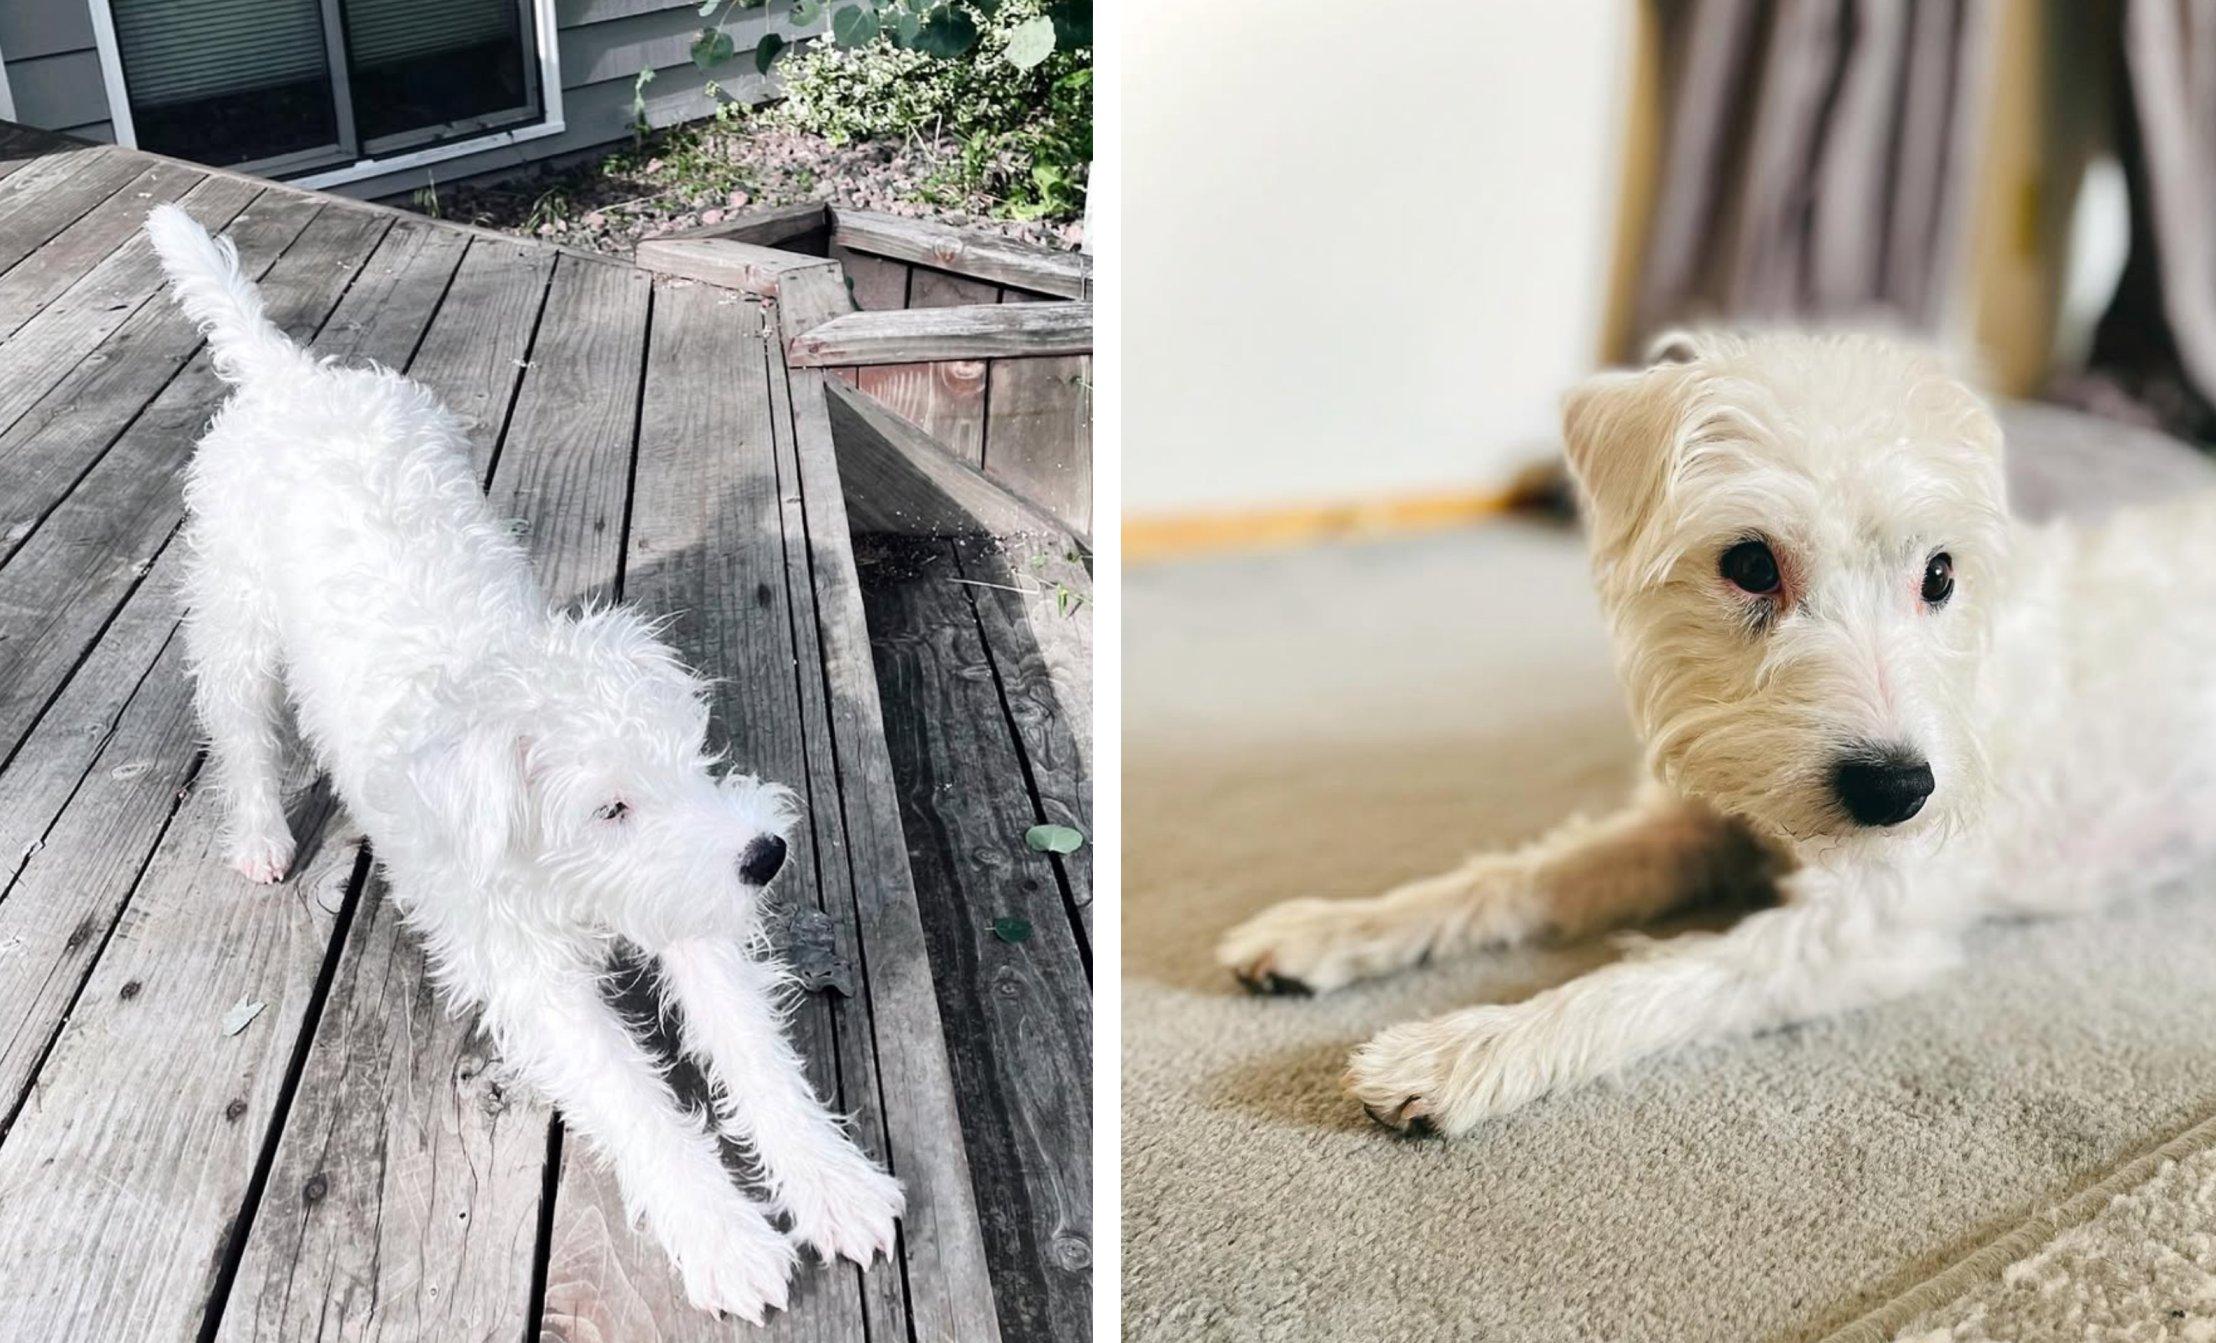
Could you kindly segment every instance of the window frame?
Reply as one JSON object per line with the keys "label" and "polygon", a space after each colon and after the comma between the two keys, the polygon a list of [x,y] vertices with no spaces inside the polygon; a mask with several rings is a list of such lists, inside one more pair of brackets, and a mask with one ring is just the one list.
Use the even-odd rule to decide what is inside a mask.
{"label": "window frame", "polygon": [[[332,72],[332,92],[340,138],[339,146],[306,150],[274,158],[229,165],[223,170],[277,178],[307,189],[323,189],[557,135],[566,129],[562,102],[556,0],[524,0],[534,26],[537,60],[535,76],[541,107],[540,119],[480,134],[468,134],[396,153],[368,154],[333,162],[330,154],[352,137],[353,111],[343,41],[334,24],[325,23],[325,59]],[[109,0],[88,0],[106,99],[118,145],[139,147]]]}

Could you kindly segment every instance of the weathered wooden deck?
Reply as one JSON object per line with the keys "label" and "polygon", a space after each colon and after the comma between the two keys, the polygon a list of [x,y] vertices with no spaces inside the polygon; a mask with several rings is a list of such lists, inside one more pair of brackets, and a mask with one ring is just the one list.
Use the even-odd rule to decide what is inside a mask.
{"label": "weathered wooden deck", "polygon": [[[953,1035],[953,1069],[929,952],[887,739],[820,372],[785,365],[776,301],[126,151],[79,145],[0,124],[0,1335],[44,1340],[365,1338],[622,1340],[775,1337],[965,1340],[1048,1335],[1036,1321],[1081,1319],[1086,1201],[1065,1202],[1054,1252],[1079,1285],[1012,1282],[1029,1259],[988,1248],[979,1215],[1008,1220],[1001,1189],[1084,1169],[1082,1112],[999,1147],[974,1175],[955,1083],[1056,1047]],[[444,1013],[346,815],[298,765],[288,803],[302,845],[294,876],[274,891],[238,880],[213,851],[215,800],[194,785],[201,760],[176,638],[180,468],[223,389],[167,297],[137,224],[157,200],[178,200],[210,229],[228,229],[280,324],[320,352],[405,369],[464,417],[494,505],[520,520],[546,586],[564,600],[618,596],[676,616],[672,634],[691,662],[720,679],[716,720],[738,760],[802,789],[810,810],[781,894],[826,913],[860,992],[809,994],[794,1020],[813,1075],[909,1187],[899,1265],[803,1267],[792,1307],[761,1332],[690,1311],[654,1246],[625,1229],[612,1181],[571,1146],[548,1110],[506,1086],[482,1039]],[[1075,901],[1075,868],[1033,855],[1018,885]],[[1040,957],[994,974],[1057,973],[1077,935],[1067,927]],[[995,1313],[995,1291],[1018,1303],[1053,1292],[1052,1311]],[[990,992],[973,959],[959,975],[966,991]],[[993,722],[1022,724],[1021,690]]]}

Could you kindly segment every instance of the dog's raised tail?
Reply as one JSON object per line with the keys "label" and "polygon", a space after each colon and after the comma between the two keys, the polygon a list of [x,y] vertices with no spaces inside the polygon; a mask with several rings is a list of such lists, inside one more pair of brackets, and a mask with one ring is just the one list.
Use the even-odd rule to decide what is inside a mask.
{"label": "dog's raised tail", "polygon": [[227,239],[216,240],[182,208],[164,203],[151,211],[144,227],[183,310],[208,338],[214,370],[227,381],[238,385],[266,370],[294,370],[312,358],[268,320],[259,290],[239,267],[235,246]]}

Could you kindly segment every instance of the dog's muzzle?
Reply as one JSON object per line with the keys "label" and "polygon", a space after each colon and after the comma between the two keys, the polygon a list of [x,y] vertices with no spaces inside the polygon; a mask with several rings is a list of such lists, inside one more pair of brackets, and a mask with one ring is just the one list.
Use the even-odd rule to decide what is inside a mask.
{"label": "dog's muzzle", "polygon": [[741,854],[738,871],[741,879],[750,885],[758,887],[766,886],[781,869],[787,854],[787,843],[777,835],[764,835],[753,840]]}
{"label": "dog's muzzle", "polygon": [[1915,816],[1935,789],[1935,779],[1928,762],[1899,748],[1850,754],[1835,767],[1832,789],[1841,805],[1858,825],[1870,827],[1885,827],[1900,824]]}

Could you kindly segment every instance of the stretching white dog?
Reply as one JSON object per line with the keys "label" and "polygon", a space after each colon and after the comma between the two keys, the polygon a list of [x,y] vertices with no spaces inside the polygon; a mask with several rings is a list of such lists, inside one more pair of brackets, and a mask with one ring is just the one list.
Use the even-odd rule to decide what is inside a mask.
{"label": "stretching white dog", "polygon": [[1365,901],[1296,900],[1267,911],[1226,936],[1219,959],[1258,991],[1327,990],[1443,954],[1610,928],[1723,893],[1779,898],[1726,933],[1677,937],[1523,1002],[1481,1006],[1386,1030],[1354,1053],[1345,1084],[1376,1120],[1401,1129],[1452,1133],[1669,1048],[1802,1021],[1907,994],[1949,973],[1966,927],[1984,916],[2076,912],[2170,876],[2216,847],[2216,496],[2121,512],[2098,525],[2019,525],[2005,509],[1999,425],[1978,399],[1925,355],[1865,336],[1675,337],[1657,367],[1597,377],[1567,399],[1567,454],[1585,503],[1596,578],[1652,779],[1624,811]]}
{"label": "stretching white dog", "polygon": [[[294,852],[280,800],[280,716],[288,689],[303,737],[372,841],[397,905],[426,942],[438,981],[458,1008],[480,1007],[504,1059],[613,1165],[631,1218],[644,1221],[675,1263],[692,1303],[754,1320],[784,1304],[797,1241],[864,1264],[891,1250],[903,1196],[822,1107],[783,1035],[781,968],[757,957],[762,893],[781,865],[798,808],[789,790],[717,772],[704,750],[705,690],[638,615],[620,608],[561,615],[543,598],[522,551],[479,493],[463,428],[425,389],[389,371],[322,364],[273,327],[228,242],[217,244],[178,207],[160,206],[146,226],[185,311],[208,335],[216,371],[238,388],[197,448],[188,479],[187,648],[215,780],[229,798],[227,849],[238,871],[257,883],[281,880]],[[653,954],[680,1019],[681,1044],[714,1084],[721,1131],[756,1154],[790,1238],[727,1175],[710,1125],[678,1104],[659,1067],[601,995],[602,976],[619,938]]]}

